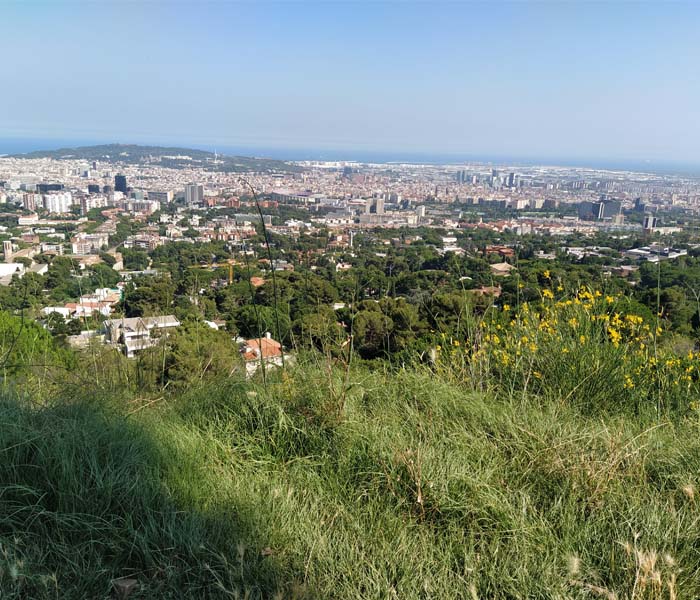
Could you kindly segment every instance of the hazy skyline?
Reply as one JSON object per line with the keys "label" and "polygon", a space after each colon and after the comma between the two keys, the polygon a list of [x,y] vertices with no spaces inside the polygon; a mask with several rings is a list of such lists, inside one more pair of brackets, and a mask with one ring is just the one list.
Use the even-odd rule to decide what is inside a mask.
{"label": "hazy skyline", "polygon": [[553,4],[401,3],[207,3],[165,2],[51,3],[0,3],[0,48],[5,66],[0,104],[0,136],[258,147],[341,149],[503,156],[674,160],[700,163],[700,120],[696,107],[700,98],[700,47],[695,40],[700,8],[694,4],[570,3]]}

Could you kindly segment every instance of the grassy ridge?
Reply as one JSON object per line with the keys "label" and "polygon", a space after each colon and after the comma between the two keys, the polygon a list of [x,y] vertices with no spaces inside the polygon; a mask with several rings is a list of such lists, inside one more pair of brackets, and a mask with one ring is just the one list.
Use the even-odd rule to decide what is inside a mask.
{"label": "grassy ridge", "polygon": [[0,403],[0,546],[0,591],[7,598],[63,598],[108,597],[112,578],[133,575],[141,585],[132,597],[461,598],[571,597],[688,598],[700,596],[700,527],[696,490],[700,459],[697,424],[691,420],[649,421],[624,413],[587,415],[572,406],[525,396],[506,399],[471,393],[416,370],[387,374],[354,368],[341,408],[325,374],[303,366],[266,387],[234,381],[200,386],[177,398],[142,408],[105,400],[63,397],[40,408],[13,397]]}

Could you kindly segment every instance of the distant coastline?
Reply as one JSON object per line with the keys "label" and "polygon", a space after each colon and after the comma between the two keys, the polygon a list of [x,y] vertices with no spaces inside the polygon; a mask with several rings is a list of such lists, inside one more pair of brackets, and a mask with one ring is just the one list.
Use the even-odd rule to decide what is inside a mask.
{"label": "distant coastline", "polygon": [[[236,146],[190,143],[183,141],[178,146],[232,155],[258,157],[291,161],[345,161],[388,164],[397,163],[430,164],[440,165],[472,163],[529,167],[540,166],[586,168],[619,171],[628,171],[692,177],[700,177],[700,164],[696,164],[673,161],[649,161],[616,159],[526,158],[514,156],[497,156],[448,153],[428,153],[404,151],[322,149],[242,146]],[[7,138],[0,138],[0,155],[17,154],[43,150],[53,150],[66,147],[88,146],[114,142],[114,140],[70,139]]]}

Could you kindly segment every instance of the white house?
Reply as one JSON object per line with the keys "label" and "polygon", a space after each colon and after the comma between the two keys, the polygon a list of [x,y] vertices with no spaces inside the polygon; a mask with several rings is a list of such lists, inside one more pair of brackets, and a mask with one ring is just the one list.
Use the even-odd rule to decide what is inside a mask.
{"label": "white house", "polygon": [[157,337],[152,334],[156,331],[166,332],[171,329],[178,327],[180,323],[172,314],[163,316],[111,319],[104,321],[105,342],[112,344],[117,344],[121,345],[127,357],[133,357],[139,351],[151,347],[157,343]]}

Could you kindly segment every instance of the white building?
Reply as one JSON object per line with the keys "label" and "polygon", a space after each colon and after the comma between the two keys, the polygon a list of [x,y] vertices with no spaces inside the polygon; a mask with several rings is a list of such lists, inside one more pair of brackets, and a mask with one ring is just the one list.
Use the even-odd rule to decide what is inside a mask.
{"label": "white building", "polygon": [[109,236],[105,233],[97,233],[89,234],[81,232],[71,239],[72,253],[76,255],[81,255],[98,254],[103,246],[107,246],[109,242]]}
{"label": "white building", "polygon": [[108,207],[109,203],[108,199],[104,196],[86,196],[80,199],[81,213],[82,215],[86,215],[89,211],[95,208],[101,208]]}
{"label": "white building", "polygon": [[154,331],[166,332],[170,329],[178,327],[181,323],[172,315],[165,316],[112,319],[104,321],[105,341],[108,343],[121,345],[127,357],[132,357],[139,351],[157,344],[158,336],[151,336]]}
{"label": "white building", "polygon": [[0,285],[8,285],[11,283],[13,275],[17,274],[21,278],[25,272],[25,266],[21,263],[0,263]]}
{"label": "white building", "polygon": [[25,225],[34,225],[39,222],[39,218],[37,214],[33,212],[33,214],[18,217],[18,225],[22,226]]}
{"label": "white building", "polygon": [[73,202],[71,192],[57,192],[44,195],[44,208],[50,213],[68,213]]}

